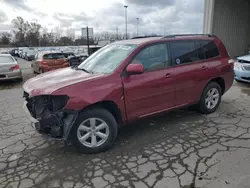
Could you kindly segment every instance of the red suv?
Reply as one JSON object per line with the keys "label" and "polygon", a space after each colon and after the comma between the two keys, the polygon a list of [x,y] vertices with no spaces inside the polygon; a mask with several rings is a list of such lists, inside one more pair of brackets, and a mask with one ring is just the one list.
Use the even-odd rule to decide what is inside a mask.
{"label": "red suv", "polygon": [[214,112],[218,108],[222,96],[232,85],[234,78],[233,63],[224,45],[216,36],[210,35],[171,35],[173,36],[161,37],[137,38],[113,43],[102,48],[88,58],[76,68],[70,67],[45,73],[29,80],[23,85],[26,100],[24,108],[30,120],[39,132],[67,140],[69,139],[85,153],[96,153],[106,150],[112,146],[116,139],[118,126],[148,116],[186,106],[195,105],[200,112],[207,114]]}

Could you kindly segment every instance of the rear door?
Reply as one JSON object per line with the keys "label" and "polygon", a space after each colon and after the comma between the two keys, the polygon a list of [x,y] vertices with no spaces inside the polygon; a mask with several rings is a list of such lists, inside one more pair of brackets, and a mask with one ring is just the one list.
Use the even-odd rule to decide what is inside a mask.
{"label": "rear door", "polygon": [[175,74],[174,78],[176,95],[175,106],[180,106],[193,103],[199,101],[200,95],[210,77],[208,73],[209,68],[209,64],[203,59],[205,59],[201,46],[200,41],[186,40],[182,40],[180,41],[176,41],[171,43],[172,60],[172,64],[174,68],[174,74]]}

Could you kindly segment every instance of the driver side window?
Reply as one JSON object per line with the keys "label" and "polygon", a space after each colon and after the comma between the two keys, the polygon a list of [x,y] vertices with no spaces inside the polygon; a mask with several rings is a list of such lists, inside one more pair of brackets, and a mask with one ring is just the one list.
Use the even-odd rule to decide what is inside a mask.
{"label": "driver side window", "polygon": [[147,72],[161,69],[165,68],[166,64],[168,64],[168,56],[167,45],[166,43],[162,43],[160,44],[156,44],[149,46],[145,48],[137,54],[133,61],[134,64],[142,64],[144,67],[145,72]]}

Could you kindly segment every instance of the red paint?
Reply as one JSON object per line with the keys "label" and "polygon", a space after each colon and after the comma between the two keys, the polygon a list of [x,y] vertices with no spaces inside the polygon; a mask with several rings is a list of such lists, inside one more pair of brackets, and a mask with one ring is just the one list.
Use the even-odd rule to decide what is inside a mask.
{"label": "red paint", "polygon": [[129,64],[126,69],[127,73],[132,74],[140,74],[144,72],[144,68],[143,65],[139,64]]}
{"label": "red paint", "polygon": [[[143,42],[129,55],[113,73],[108,75],[100,74],[90,74],[80,70],[76,70],[69,68],[65,68],[40,75],[27,81],[24,85],[24,89],[31,97],[41,95],[68,95],[70,99],[64,109],[77,110],[81,110],[93,104],[104,101],[112,101],[117,105],[121,112],[123,121],[130,121],[138,118],[188,105],[197,103],[206,85],[213,79],[218,78],[222,78],[225,83],[225,92],[232,86],[234,76],[232,67],[229,62],[230,58],[223,44],[218,38],[198,37],[181,37],[183,38],[160,39]],[[199,39],[214,40],[220,51],[220,56],[209,60],[175,66],[171,66],[164,69],[150,72],[143,72],[143,66],[138,64],[128,65],[136,54],[144,47],[152,44],[178,40],[191,39]],[[123,74],[125,70],[131,73],[138,73],[136,74]]]}

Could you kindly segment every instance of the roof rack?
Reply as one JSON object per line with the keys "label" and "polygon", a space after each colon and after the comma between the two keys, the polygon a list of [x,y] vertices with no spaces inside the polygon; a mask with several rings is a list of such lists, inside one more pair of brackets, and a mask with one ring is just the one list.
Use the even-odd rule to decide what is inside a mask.
{"label": "roof rack", "polygon": [[162,37],[165,38],[172,38],[181,37],[185,37],[200,36],[213,37],[217,37],[215,35],[209,34],[181,34],[177,35],[169,35]]}
{"label": "roof rack", "polygon": [[143,38],[156,37],[161,37],[163,36],[154,35],[152,36],[140,36],[130,38],[132,39],[138,39]]}

